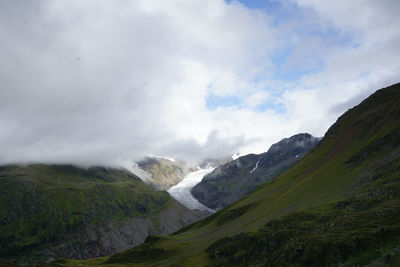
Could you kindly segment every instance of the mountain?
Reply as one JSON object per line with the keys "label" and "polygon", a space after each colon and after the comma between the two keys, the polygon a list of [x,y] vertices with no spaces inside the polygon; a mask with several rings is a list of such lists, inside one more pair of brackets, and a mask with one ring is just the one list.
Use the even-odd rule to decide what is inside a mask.
{"label": "mountain", "polygon": [[66,266],[76,266],[80,264],[91,266],[106,264],[110,266],[122,266],[126,264],[133,266],[336,266],[400,266],[400,99],[400,83],[378,91],[340,117],[328,131],[321,142],[300,161],[278,177],[261,185],[240,200],[208,217],[168,236],[149,236],[144,244],[113,256],[82,261],[64,260]]}
{"label": "mountain", "polygon": [[232,156],[225,156],[227,157],[215,158],[209,158],[205,159],[199,164],[199,168],[203,169],[208,168],[215,168],[227,163],[231,161],[232,160]]}
{"label": "mountain", "polygon": [[306,133],[295,135],[289,138],[286,138],[277,143],[272,145],[268,151],[259,155],[251,154],[240,157],[215,169],[214,171],[204,177],[200,183],[193,187],[192,194],[199,202],[212,209],[220,209],[238,200],[253,190],[260,184],[270,180],[276,177],[288,169],[299,160],[305,156],[305,154],[314,148],[320,139],[312,136]]}
{"label": "mountain", "polygon": [[193,173],[199,169],[204,169],[212,167],[214,168],[226,163],[232,158],[230,157],[225,157],[217,159],[210,158],[208,159],[204,159],[201,163],[197,165],[188,163],[182,160],[178,160],[171,158],[167,158],[152,156],[149,156],[135,163],[139,169],[137,174],[147,183],[151,185],[156,189],[161,190],[167,190],[176,185],[184,179],[189,173]]}
{"label": "mountain", "polygon": [[23,166],[0,166],[0,259],[29,263],[37,261],[46,261],[50,258],[65,257],[78,259],[102,256],[122,251],[142,243],[149,234],[169,234],[201,218],[202,214],[196,211],[191,211],[172,198],[167,192],[156,191],[127,170],[96,167],[86,169],[67,165],[38,165]]}
{"label": "mountain", "polygon": [[189,167],[185,162],[172,159],[165,158],[159,157],[147,157],[135,163],[141,168],[145,173],[144,175],[140,175],[144,178],[143,180],[147,182],[157,189],[163,190],[167,190],[173,186],[177,184],[190,172],[194,171],[194,168]]}

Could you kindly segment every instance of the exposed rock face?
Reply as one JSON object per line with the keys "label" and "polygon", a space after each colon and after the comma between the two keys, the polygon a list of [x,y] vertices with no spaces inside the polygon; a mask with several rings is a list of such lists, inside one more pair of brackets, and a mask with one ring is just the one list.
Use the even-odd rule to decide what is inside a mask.
{"label": "exposed rock face", "polygon": [[321,138],[312,137],[310,134],[304,133],[284,139],[277,143],[272,145],[268,151],[259,155],[251,154],[241,157],[217,168],[212,172],[204,177],[202,181],[192,189],[192,195],[196,198],[203,204],[212,209],[220,209],[238,200],[251,191],[258,185],[272,179],[285,171],[295,163],[301,159],[306,153],[314,148]]}
{"label": "exposed rock face", "polygon": [[157,189],[163,190],[167,190],[173,186],[177,184],[190,172],[194,170],[185,163],[181,161],[177,161],[169,159],[156,157],[147,157],[137,163],[137,165],[144,171],[148,173],[150,177],[145,180]]}
{"label": "exposed rock face", "polygon": [[121,252],[136,246],[142,244],[149,235],[165,235],[170,234],[194,222],[204,218],[205,214],[198,211],[191,211],[175,200],[175,203],[170,207],[156,215],[147,217],[130,218],[120,222],[115,221],[104,225],[99,225],[95,227],[88,225],[78,233],[68,233],[63,241],[56,244],[53,249],[46,249],[35,252],[36,257],[43,259],[55,258],[62,257],[78,259],[83,259],[104,256]]}

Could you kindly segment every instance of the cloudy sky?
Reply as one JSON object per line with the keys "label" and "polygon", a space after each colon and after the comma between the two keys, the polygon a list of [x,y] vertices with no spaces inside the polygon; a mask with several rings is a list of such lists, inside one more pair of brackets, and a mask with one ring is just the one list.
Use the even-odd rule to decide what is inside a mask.
{"label": "cloudy sky", "polygon": [[378,89],[400,81],[400,0],[338,0],[334,1],[300,0],[277,1],[271,0],[222,1],[218,0],[1,0],[0,8],[0,164],[23,162],[72,163],[81,164],[125,164],[144,155],[153,154],[196,160],[207,157],[218,157],[239,152],[243,154],[264,152],[274,142],[300,132],[306,132],[322,137],[330,125],[344,112]]}

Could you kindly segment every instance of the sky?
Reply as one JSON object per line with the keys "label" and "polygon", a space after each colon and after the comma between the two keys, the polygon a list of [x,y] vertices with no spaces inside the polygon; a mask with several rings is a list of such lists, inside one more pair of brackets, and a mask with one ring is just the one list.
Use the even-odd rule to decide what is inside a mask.
{"label": "sky", "polygon": [[69,163],[81,165],[128,165],[146,155],[157,155],[173,157],[193,162],[206,158],[216,158],[234,154],[260,153],[267,150],[271,144],[297,133],[307,132],[315,136],[322,136],[338,117],[378,89],[400,82],[400,1],[394,0],[323,1],[311,0],[256,0],[252,1],[194,0],[2,0],[0,7],[0,164],[21,163]]}

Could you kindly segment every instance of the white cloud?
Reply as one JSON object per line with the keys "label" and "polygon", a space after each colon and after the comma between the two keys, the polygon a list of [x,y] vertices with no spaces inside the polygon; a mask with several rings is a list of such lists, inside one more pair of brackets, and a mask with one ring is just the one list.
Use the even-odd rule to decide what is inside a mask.
{"label": "white cloud", "polygon": [[[237,2],[228,4],[221,0],[115,1],[108,0],[62,1],[39,0],[23,3],[8,0],[0,2],[0,147],[0,163],[23,162],[62,162],[88,164],[110,164],[129,161],[147,154],[164,154],[193,160],[237,152],[264,152],[271,143],[299,132],[309,132],[315,135],[322,135],[339,114],[375,89],[399,81],[399,20],[393,10],[398,7],[394,1],[370,2],[371,8],[342,2],[343,7],[327,6],[318,1],[298,0],[299,7],[289,6],[297,12],[310,15],[277,23],[273,22],[278,15],[249,9]],[[354,46],[338,43],[331,44],[321,36],[298,30],[311,25],[321,28],[333,28],[352,40]],[[211,95],[236,97],[242,102],[235,106],[221,106],[211,110],[207,108],[207,97]],[[285,45],[295,46],[283,67],[276,67],[273,57]],[[288,82],[273,73],[303,69],[316,69],[302,73],[299,78]],[[272,105],[263,112],[254,108],[267,102]],[[356,8],[358,15],[355,19],[350,10]],[[273,104],[283,106],[285,110],[277,110]],[[314,67],[323,61],[323,68]]]}
{"label": "white cloud", "polygon": [[245,99],[244,104],[245,105],[251,107],[256,107],[266,102],[270,97],[270,93],[266,91],[258,91],[250,95]]}
{"label": "white cloud", "polygon": [[[296,0],[300,6],[310,8],[317,14],[316,21],[322,28],[332,28],[338,30],[344,39],[349,39],[343,43],[325,50],[321,55],[324,65],[323,70],[318,72],[303,76],[299,85],[305,88],[312,88],[319,91],[318,100],[324,102],[324,113],[328,112],[327,106],[342,106],[343,110],[330,109],[330,111],[336,110],[334,117],[358,103],[369,94],[380,88],[400,81],[400,60],[398,56],[400,44],[400,33],[398,29],[400,25],[400,20],[397,13],[400,7],[400,2],[388,0],[380,1],[367,0],[361,1],[328,1]],[[348,102],[348,107],[342,104]]]}
{"label": "white cloud", "polygon": [[[249,10],[237,4],[228,5],[221,1],[38,1],[23,7],[13,1],[3,1],[1,19],[1,59],[0,73],[3,88],[0,93],[1,153],[0,162],[5,163],[17,161],[71,162],[87,164],[106,163],[137,157],[170,147],[169,154],[176,153],[172,144],[192,142],[212,154],[217,152],[210,149],[216,145],[210,143],[210,133],[214,131],[212,116],[205,108],[205,99],[213,83],[221,83],[220,76],[235,77],[240,73],[250,78],[254,68],[254,59],[258,53],[267,53],[271,47],[260,44],[270,38],[268,31],[261,31],[267,23],[267,17],[262,13]],[[223,147],[240,137],[239,133],[217,142]],[[236,78],[237,83],[246,83],[244,78]]]}

